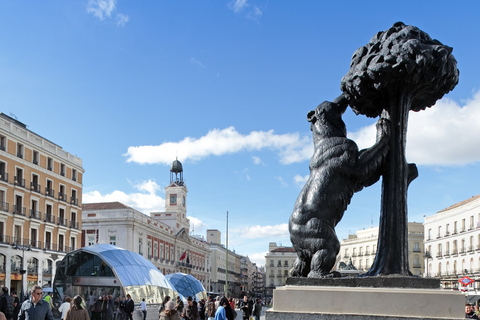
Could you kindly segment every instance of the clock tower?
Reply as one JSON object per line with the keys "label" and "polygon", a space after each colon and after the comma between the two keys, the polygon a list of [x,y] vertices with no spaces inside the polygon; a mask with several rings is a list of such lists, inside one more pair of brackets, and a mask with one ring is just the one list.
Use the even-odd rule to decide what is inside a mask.
{"label": "clock tower", "polygon": [[186,216],[186,212],[187,190],[185,183],[183,179],[183,168],[181,162],[177,159],[171,164],[170,175],[170,183],[165,189],[165,193],[166,197],[165,202],[165,212],[176,216],[176,225],[172,227],[178,230],[185,228],[188,232],[189,228],[189,221]]}

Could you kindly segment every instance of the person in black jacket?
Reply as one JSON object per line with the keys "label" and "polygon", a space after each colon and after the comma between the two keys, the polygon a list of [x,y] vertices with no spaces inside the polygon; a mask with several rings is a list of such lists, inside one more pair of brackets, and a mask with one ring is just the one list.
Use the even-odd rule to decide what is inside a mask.
{"label": "person in black jacket", "polygon": [[0,312],[3,312],[5,315],[7,320],[9,320],[13,319],[14,313],[14,298],[10,295],[8,293],[8,288],[3,286],[2,290],[3,294],[0,299]]}
{"label": "person in black jacket", "polygon": [[133,300],[131,298],[130,294],[127,294],[127,299],[125,303],[125,311],[127,319],[132,320],[133,320],[133,313],[135,308],[135,304]]}
{"label": "person in black jacket", "polygon": [[243,314],[243,320],[249,320],[250,314],[250,310],[247,296],[244,296],[243,300],[241,300],[239,304],[239,308],[242,312]]}
{"label": "person in black jacket", "polygon": [[201,320],[205,320],[205,299],[201,299],[199,303],[198,304],[198,311],[200,319]]}

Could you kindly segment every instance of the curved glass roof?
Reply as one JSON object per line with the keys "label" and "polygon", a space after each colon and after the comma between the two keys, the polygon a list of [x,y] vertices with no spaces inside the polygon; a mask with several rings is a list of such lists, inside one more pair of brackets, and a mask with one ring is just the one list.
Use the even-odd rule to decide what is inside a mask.
{"label": "curved glass roof", "polygon": [[123,286],[146,285],[156,285],[167,288],[172,288],[169,282],[166,280],[164,275],[148,260],[136,253],[125,249],[108,244],[100,244],[82,248],[81,250],[97,255],[111,267],[117,275]]}
{"label": "curved glass roof", "polygon": [[201,282],[189,274],[179,273],[169,274],[164,277],[168,280],[175,290],[185,298],[189,296],[195,297],[199,300],[207,298],[206,291]]}

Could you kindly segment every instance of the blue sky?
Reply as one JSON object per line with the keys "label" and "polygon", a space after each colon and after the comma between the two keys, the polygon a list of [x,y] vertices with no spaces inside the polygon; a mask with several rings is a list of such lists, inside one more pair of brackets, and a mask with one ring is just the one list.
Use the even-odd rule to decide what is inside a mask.
{"label": "blue sky", "polygon": [[[332,100],[340,94],[340,81],[349,69],[351,56],[357,48],[367,43],[376,32],[386,30],[397,21],[416,26],[452,48],[460,70],[460,81],[457,87],[429,110],[410,114],[407,148],[408,161],[417,163],[420,175],[409,187],[409,221],[423,222],[423,218],[455,203],[480,193],[480,151],[478,139],[480,135],[480,66],[478,59],[480,41],[480,1],[403,1],[399,3],[379,1],[203,1],[128,1],[124,0],[44,1],[19,1],[1,0],[0,8],[0,111],[14,115],[32,130],[82,158],[85,170],[83,202],[120,201],[145,213],[164,210],[164,188],[169,182],[169,166],[176,157],[182,162],[188,190],[188,214],[195,223],[195,232],[204,235],[207,228],[219,229],[225,235],[225,215],[229,212],[229,247],[263,265],[269,241],[290,245],[287,224],[295,201],[308,174],[308,164],[313,148],[306,114],[324,100]],[[340,239],[359,229],[378,225],[381,185],[377,184],[355,195],[336,231]],[[374,143],[374,121],[347,110],[344,117],[350,137],[363,149]]]}

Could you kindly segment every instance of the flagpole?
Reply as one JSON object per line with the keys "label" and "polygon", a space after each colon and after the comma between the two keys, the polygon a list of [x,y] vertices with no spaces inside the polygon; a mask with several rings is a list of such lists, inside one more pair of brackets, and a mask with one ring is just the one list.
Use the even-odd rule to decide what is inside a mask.
{"label": "flagpole", "polygon": [[226,213],[226,272],[225,270],[226,274],[225,291],[225,297],[227,297],[228,289],[228,210]]}

